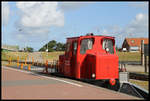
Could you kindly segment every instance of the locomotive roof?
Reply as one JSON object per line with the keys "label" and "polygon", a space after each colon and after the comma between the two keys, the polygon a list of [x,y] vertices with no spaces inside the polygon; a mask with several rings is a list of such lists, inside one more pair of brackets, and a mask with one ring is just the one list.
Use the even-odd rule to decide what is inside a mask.
{"label": "locomotive roof", "polygon": [[105,37],[116,38],[112,36],[100,35],[87,35],[83,36],[75,37],[70,37],[66,39],[77,39],[81,37],[91,36],[94,37]]}

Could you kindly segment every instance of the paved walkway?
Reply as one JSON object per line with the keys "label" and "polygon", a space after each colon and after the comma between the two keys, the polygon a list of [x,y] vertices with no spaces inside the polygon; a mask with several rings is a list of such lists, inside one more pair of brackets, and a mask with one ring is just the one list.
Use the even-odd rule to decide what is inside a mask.
{"label": "paved walkway", "polygon": [[99,87],[78,81],[65,78],[60,78],[44,76],[36,74],[34,74],[30,72],[12,68],[3,66],[2,69],[2,99],[130,99],[134,100],[135,99],[140,99],[138,98],[121,93],[114,91],[109,90],[104,88]]}

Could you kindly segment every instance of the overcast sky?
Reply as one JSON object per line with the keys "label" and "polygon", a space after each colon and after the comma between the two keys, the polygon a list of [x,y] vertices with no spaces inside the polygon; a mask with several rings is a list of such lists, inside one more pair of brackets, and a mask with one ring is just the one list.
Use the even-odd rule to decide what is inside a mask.
{"label": "overcast sky", "polygon": [[2,32],[2,44],[14,45],[18,45],[21,47],[28,46],[33,47],[36,51],[48,42],[48,41],[52,40],[56,40],[56,41],[65,43],[67,37],[71,37],[83,35],[87,33],[93,33],[97,35],[107,35],[116,37],[116,44],[119,48],[121,46],[124,38],[127,37],[148,37],[148,2],[2,2],[2,28],[1,26]]}

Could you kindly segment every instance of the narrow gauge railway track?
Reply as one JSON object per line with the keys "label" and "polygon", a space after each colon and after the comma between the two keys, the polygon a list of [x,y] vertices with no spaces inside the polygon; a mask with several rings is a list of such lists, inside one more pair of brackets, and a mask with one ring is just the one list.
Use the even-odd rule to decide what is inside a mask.
{"label": "narrow gauge railway track", "polygon": [[[138,80],[148,81],[149,79],[149,75],[142,74],[131,72],[129,72],[129,79],[133,79]],[[27,61],[26,63],[28,64],[32,64],[34,66],[44,67],[45,65],[45,63],[43,63],[36,61],[34,63],[30,61]],[[57,68],[59,66],[55,64],[58,62],[54,61],[51,61],[53,62],[48,62],[48,68],[54,68],[52,67],[56,68],[55,67]],[[19,61],[19,63],[21,63],[25,64],[25,63],[25,61]],[[17,62],[17,60],[12,60],[12,62]]]}
{"label": "narrow gauge railway track", "polygon": [[142,74],[130,72],[129,74],[129,78],[132,79],[140,80],[147,81],[149,80],[149,75]]}

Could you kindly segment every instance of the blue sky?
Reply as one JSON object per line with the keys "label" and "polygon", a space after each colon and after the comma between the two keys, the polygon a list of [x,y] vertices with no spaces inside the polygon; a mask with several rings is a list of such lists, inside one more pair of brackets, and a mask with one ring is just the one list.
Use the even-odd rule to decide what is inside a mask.
{"label": "blue sky", "polygon": [[68,2],[52,2],[50,5],[49,2],[45,3],[41,2],[35,3],[37,2],[3,2],[2,5],[2,44],[14,45],[18,45],[21,47],[28,46],[33,47],[36,51],[40,48],[50,40],[54,40],[65,43],[67,37],[70,37],[84,35],[91,32],[97,35],[108,35],[116,37],[116,44],[119,48],[121,46],[124,38],[127,37],[148,37],[148,2]]}

